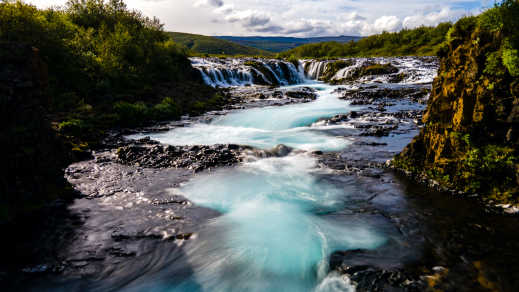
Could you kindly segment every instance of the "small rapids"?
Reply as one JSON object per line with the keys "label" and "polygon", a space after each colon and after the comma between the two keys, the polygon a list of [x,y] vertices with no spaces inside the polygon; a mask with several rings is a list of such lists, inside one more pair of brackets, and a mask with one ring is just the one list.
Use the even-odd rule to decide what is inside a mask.
{"label": "small rapids", "polygon": [[345,291],[354,289],[345,279],[335,274],[328,275],[328,255],[336,250],[365,249],[375,248],[384,243],[385,239],[369,226],[359,223],[334,221],[325,215],[341,209],[347,204],[349,190],[337,187],[319,178],[315,159],[304,153],[278,158],[268,158],[249,162],[233,169],[225,169],[196,177],[179,188],[170,190],[172,194],[181,194],[196,204],[220,211],[223,215],[213,220],[199,232],[197,238],[183,246],[185,260],[192,269],[192,275],[186,279],[171,280],[160,285],[146,286],[154,291],[337,291]]}
{"label": "small rapids", "polygon": [[[318,88],[320,97],[314,102],[279,107],[275,106],[238,111],[218,118],[207,124],[199,123],[189,127],[180,128],[164,133],[158,133],[151,136],[155,140],[172,145],[201,145],[224,144],[230,143],[235,144],[248,145],[264,149],[270,149],[280,144],[303,150],[314,150],[339,151],[351,143],[348,139],[327,134],[325,130],[333,127],[321,126],[310,126],[321,118],[328,118],[338,114],[350,112],[355,107],[350,107],[347,102],[339,100],[333,90],[337,87],[316,83],[304,85]],[[141,138],[146,135],[135,135],[130,138]]]}
{"label": "small rapids", "polygon": [[[385,238],[365,223],[339,222],[325,216],[345,208],[348,203],[348,195],[351,190],[336,186],[321,178],[316,159],[305,152],[296,152],[287,156],[260,159],[250,156],[248,162],[232,169],[225,169],[195,177],[179,188],[170,190],[173,195],[181,195],[198,205],[219,211],[223,214],[205,226],[196,239],[184,246],[186,260],[194,272],[188,279],[180,279],[178,283],[166,282],[162,291],[348,291],[353,289],[346,278],[333,274],[328,275],[328,256],[336,250],[363,249],[375,248],[385,242]],[[230,143],[248,145],[266,149],[282,144],[301,150],[339,151],[352,143],[346,138],[329,134],[328,130],[347,125],[326,126],[316,123],[319,119],[350,112],[354,107],[339,99],[334,86],[318,83],[304,84],[316,88],[319,96],[315,102],[276,107],[258,108],[235,112],[218,118],[208,123],[198,123],[188,127],[177,128],[168,132],[151,134],[151,138],[166,144],[177,145],[205,145]],[[143,138],[142,134],[130,138]]]}

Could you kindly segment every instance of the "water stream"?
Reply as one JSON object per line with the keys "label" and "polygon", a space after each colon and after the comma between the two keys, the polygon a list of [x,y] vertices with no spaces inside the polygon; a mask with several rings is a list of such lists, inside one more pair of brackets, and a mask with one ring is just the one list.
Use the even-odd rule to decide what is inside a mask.
{"label": "water stream", "polygon": [[[248,99],[247,91],[261,96],[243,109],[227,110],[168,124],[150,128],[150,132],[132,135],[125,138],[136,139],[147,137],[165,144],[182,146],[189,145],[240,144],[265,150],[241,150],[242,162],[225,167],[209,168],[196,172],[190,166],[199,163],[199,158],[230,151],[231,146],[205,147],[165,147],[148,140],[138,142],[117,140],[106,149],[94,153],[94,159],[71,164],[66,171],[66,177],[81,196],[69,204],[58,203],[37,219],[29,219],[31,228],[17,230],[13,237],[21,243],[5,250],[7,273],[0,272],[3,291],[127,291],[131,292],[316,291],[421,291],[432,282],[441,291],[481,291],[481,285],[503,291],[518,291],[517,245],[516,218],[490,215],[475,202],[434,192],[404,179],[379,165],[402,150],[418,132],[425,97],[415,97],[428,88],[436,73],[437,61],[433,58],[389,58],[357,59],[334,75],[335,81],[347,77],[350,71],[367,62],[391,63],[399,71],[388,75],[365,76],[337,87],[304,78],[319,79],[331,61],[313,60],[301,62],[299,66],[280,60],[195,58],[191,61],[207,84],[216,87],[241,87],[234,92]],[[185,149],[191,164],[178,168],[147,166],[146,160],[164,159],[163,153],[154,150],[163,149]],[[121,145],[142,150],[139,163],[121,161],[117,154]],[[311,92],[299,87],[312,87],[318,96],[315,101],[287,99],[287,92]],[[344,275],[337,272],[345,266],[359,272]]]}
{"label": "water stream", "polygon": [[[333,251],[340,250],[376,248],[385,242],[385,237],[366,222],[340,222],[326,217],[348,205],[352,186],[339,187],[319,177],[327,170],[318,169],[316,159],[307,153],[296,151],[288,156],[259,159],[251,157],[250,161],[232,169],[225,169],[198,176],[170,192],[184,196],[196,204],[216,210],[224,214],[211,222],[198,234],[198,238],[184,247],[187,259],[193,270],[193,276],[176,284],[168,283],[163,291],[257,291],[332,291],[339,286],[343,290],[353,289],[344,278],[328,274],[328,257]],[[282,144],[301,150],[340,151],[352,143],[347,138],[334,136],[326,132],[332,128],[348,126],[327,126],[316,123],[320,118],[328,118],[341,113],[347,113],[353,109],[347,102],[338,99],[338,94],[332,92],[337,87],[319,83],[304,84],[316,88],[319,96],[315,102],[276,107],[258,108],[234,112],[211,121],[152,135],[152,139],[171,145],[207,145],[223,143],[234,143],[267,149]],[[141,134],[131,138],[141,138]]]}

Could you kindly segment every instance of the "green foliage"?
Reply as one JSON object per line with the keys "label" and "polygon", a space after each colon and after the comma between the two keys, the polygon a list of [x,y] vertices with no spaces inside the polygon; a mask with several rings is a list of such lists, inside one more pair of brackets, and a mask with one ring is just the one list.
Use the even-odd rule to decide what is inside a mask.
{"label": "green foliage", "polygon": [[58,126],[58,129],[61,133],[65,135],[78,136],[80,135],[82,131],[86,130],[89,127],[85,121],[80,119],[72,119],[61,122]]}
{"label": "green foliage", "polygon": [[167,97],[163,99],[161,103],[155,105],[152,109],[152,114],[154,118],[154,119],[158,120],[177,119],[181,116],[182,112],[180,107],[171,97]]}
{"label": "green foliage", "polygon": [[514,48],[511,43],[510,40],[505,40],[503,47],[502,59],[503,61],[504,66],[507,68],[510,75],[515,77],[519,77],[519,54],[518,49]]}
{"label": "green foliage", "polygon": [[337,60],[339,61],[332,62],[327,65],[325,70],[320,78],[321,80],[325,81],[330,82],[332,77],[340,70],[344,68],[352,65],[352,61],[341,60]]}
{"label": "green foliage", "polygon": [[506,200],[508,196],[507,190],[514,184],[514,176],[515,170],[514,165],[519,162],[518,157],[514,156],[514,149],[497,145],[487,145],[481,148],[473,148],[466,152],[465,157],[461,160],[462,166],[461,168],[463,175],[465,191],[474,193],[481,192],[486,193],[491,192],[494,199]]}
{"label": "green foliage", "polygon": [[126,126],[130,126],[137,125],[141,123],[148,117],[149,111],[147,106],[142,102],[133,103],[125,102],[119,102],[114,105],[114,110],[118,117],[120,124]]}
{"label": "green foliage", "polygon": [[452,27],[451,23],[442,23],[435,27],[421,27],[413,29],[405,29],[399,32],[391,33],[385,32],[381,34],[371,36],[360,40],[356,42],[352,41],[347,43],[327,42],[304,45],[288,51],[279,54],[280,57],[287,58],[325,58],[348,57],[371,56],[386,56],[409,55],[435,55],[439,47],[445,39],[446,33]]}
{"label": "green foliage", "polygon": [[[200,100],[203,105],[199,108],[207,109],[212,103],[206,102],[215,96],[215,91],[204,85],[188,59],[188,49],[172,40],[169,34],[163,31],[163,26],[158,19],[145,17],[139,12],[128,9],[123,0],[69,0],[63,8],[40,10],[32,5],[18,1],[0,1],[0,42],[26,43],[39,49],[39,54],[48,67],[48,94],[52,103],[49,109],[57,120],[61,122],[58,126],[60,133],[67,136],[81,136],[86,139],[97,136],[100,131],[95,129],[116,126],[134,126],[154,120],[174,119],[192,111],[192,103]],[[172,98],[161,98],[168,95]]]}
{"label": "green foliage", "polygon": [[[464,17],[457,21],[448,31],[446,37],[446,41],[449,43],[460,42],[460,43],[469,38],[478,23],[478,18],[473,16]],[[457,44],[452,44],[455,45]]]}
{"label": "green foliage", "polygon": [[190,63],[181,47],[170,41],[168,36],[162,29],[162,24],[156,19],[150,19],[135,11],[128,10],[122,0],[69,0],[64,9],[53,9],[41,10],[20,1],[0,3],[0,41],[28,43],[39,49],[49,68],[50,91],[59,96],[63,92],[73,92],[85,99],[88,104],[95,98],[104,94],[118,92],[127,92],[151,86],[159,81],[181,80],[190,67]]}
{"label": "green foliage", "polygon": [[502,16],[498,9],[490,9],[482,13],[478,18],[479,26],[486,30],[493,31],[500,31],[503,27],[503,21]]}
{"label": "green foliage", "polygon": [[170,32],[169,35],[175,42],[182,45],[191,51],[191,54],[200,56],[211,55],[216,55],[235,56],[239,55],[248,56],[270,56],[274,55],[270,52],[255,48],[246,46],[233,42],[213,37],[193,34],[174,32]]}
{"label": "green foliage", "polygon": [[501,51],[495,51],[495,52],[488,53],[485,67],[484,72],[486,74],[497,76],[503,75],[503,71],[501,70],[502,66]]}
{"label": "green foliage", "polygon": [[288,57],[287,60],[287,61],[291,63],[297,68],[299,65],[299,59],[296,57],[292,55]]}

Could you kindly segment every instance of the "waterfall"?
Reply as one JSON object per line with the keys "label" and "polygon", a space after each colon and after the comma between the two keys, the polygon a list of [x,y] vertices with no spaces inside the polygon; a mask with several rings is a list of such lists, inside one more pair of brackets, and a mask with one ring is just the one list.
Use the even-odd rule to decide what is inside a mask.
{"label": "waterfall", "polygon": [[371,83],[375,82],[382,83],[419,84],[431,83],[436,76],[436,71],[430,69],[438,66],[437,61],[434,57],[423,57],[419,58],[413,57],[385,58],[381,57],[375,58],[347,58],[332,60],[304,60],[300,61],[300,71],[304,72],[307,79],[326,81],[322,79],[328,69],[333,69],[328,66],[336,62],[345,62],[346,66],[335,68],[336,72],[331,72],[335,75],[326,77],[327,81],[331,80],[338,81],[350,78],[354,72],[361,67],[376,64],[390,64],[394,67],[399,68],[398,72],[389,74],[384,74],[366,75],[361,78],[363,83]]}
{"label": "waterfall", "polygon": [[235,58],[231,59],[209,58],[191,58],[192,66],[199,71],[204,82],[209,85],[215,87],[228,87],[239,86],[262,85],[290,85],[303,83],[305,79],[302,67],[283,60],[268,59],[250,58]]}
{"label": "waterfall", "polygon": [[[191,58],[192,66],[199,71],[205,83],[214,87],[228,87],[257,85],[284,86],[305,83],[308,79],[321,80],[326,72],[326,81],[332,80],[339,81],[349,78],[358,68],[373,64],[390,64],[399,69],[398,73],[365,76],[361,77],[364,83],[381,82],[408,84],[430,83],[436,75],[434,70],[429,69],[435,65],[436,60],[432,58],[419,58],[404,57],[400,58],[355,58],[331,60],[303,60],[296,64],[282,60],[272,59],[250,58]],[[338,67],[331,78],[326,71],[332,69],[331,64],[341,61],[346,61],[348,65],[342,68]],[[399,78],[394,78],[402,72],[406,72]]]}
{"label": "waterfall", "polygon": [[325,71],[329,61],[327,61],[307,60],[303,62],[303,66],[305,70],[307,77],[311,79],[318,80],[324,71]]}

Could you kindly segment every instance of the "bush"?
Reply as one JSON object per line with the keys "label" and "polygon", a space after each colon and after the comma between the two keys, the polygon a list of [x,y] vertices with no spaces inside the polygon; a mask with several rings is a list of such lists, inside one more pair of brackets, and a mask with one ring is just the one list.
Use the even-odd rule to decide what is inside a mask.
{"label": "bush", "polygon": [[168,97],[167,97],[162,100],[162,102],[154,106],[152,110],[152,115],[154,119],[159,120],[171,120],[180,118],[181,114],[182,114],[181,110],[179,106],[172,98]]}
{"label": "bush", "polygon": [[145,119],[148,115],[148,108],[143,102],[131,103],[126,102],[117,102],[114,106],[114,111],[116,112],[120,124],[125,126],[129,126],[141,124]]}
{"label": "bush", "polygon": [[87,124],[84,120],[78,119],[71,119],[62,122],[58,124],[58,129],[63,135],[72,136],[77,136],[81,135],[82,132],[88,128],[89,128]]}
{"label": "bush", "polygon": [[517,49],[513,47],[510,41],[506,39],[503,46],[502,59],[504,65],[508,70],[511,76],[518,77],[519,75],[519,54]]}
{"label": "bush", "polygon": [[27,43],[40,49],[40,54],[49,66],[50,91],[53,96],[58,97],[64,92],[73,93],[86,99],[85,103],[92,104],[103,102],[100,96],[125,92],[133,92],[146,88],[152,88],[156,83],[183,80],[192,69],[184,49],[172,42],[159,21],[143,16],[140,12],[129,10],[122,0],[69,0],[63,9],[55,9],[39,10],[35,7],[20,1],[0,3],[0,41],[19,42]]}

